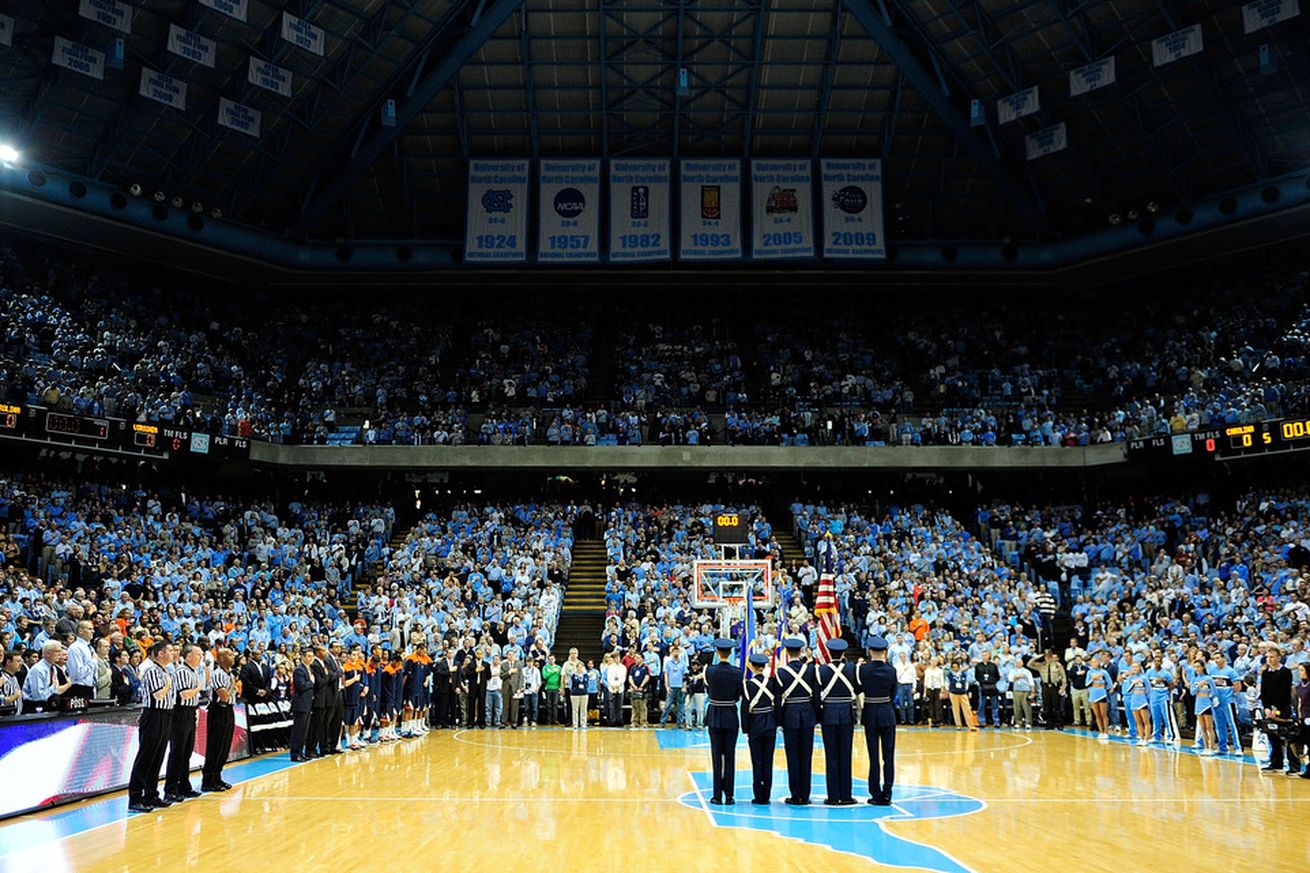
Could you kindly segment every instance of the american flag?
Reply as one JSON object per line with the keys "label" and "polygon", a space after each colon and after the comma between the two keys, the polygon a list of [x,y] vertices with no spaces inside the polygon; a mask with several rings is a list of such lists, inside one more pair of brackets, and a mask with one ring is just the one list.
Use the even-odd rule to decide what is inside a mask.
{"label": "american flag", "polygon": [[834,555],[835,549],[829,533],[827,547],[824,551],[823,569],[820,576],[815,605],[815,615],[817,619],[817,659],[819,663],[829,663],[831,658],[826,645],[831,640],[841,637],[840,621],[835,592],[834,571]]}

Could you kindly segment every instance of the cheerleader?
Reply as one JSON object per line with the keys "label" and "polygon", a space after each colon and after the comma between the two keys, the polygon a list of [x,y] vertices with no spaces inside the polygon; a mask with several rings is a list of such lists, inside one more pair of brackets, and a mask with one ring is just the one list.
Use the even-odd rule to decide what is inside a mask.
{"label": "cheerleader", "polygon": [[1086,677],[1086,687],[1088,691],[1088,702],[1099,731],[1098,739],[1104,740],[1108,739],[1109,714],[1109,691],[1113,684],[1113,679],[1105,666],[1107,658],[1103,653],[1094,659]]}
{"label": "cheerleader", "polygon": [[1137,746],[1146,746],[1150,744],[1151,726],[1148,680],[1142,669],[1140,662],[1134,662],[1125,676],[1121,679],[1122,691],[1126,710],[1134,720],[1138,737]]}
{"label": "cheerleader", "polygon": [[1214,677],[1208,674],[1204,656],[1197,655],[1195,663],[1184,667],[1191,692],[1195,699],[1194,708],[1197,738],[1202,739],[1203,748],[1200,754],[1206,756],[1214,756],[1217,743],[1214,715],[1216,692]]}

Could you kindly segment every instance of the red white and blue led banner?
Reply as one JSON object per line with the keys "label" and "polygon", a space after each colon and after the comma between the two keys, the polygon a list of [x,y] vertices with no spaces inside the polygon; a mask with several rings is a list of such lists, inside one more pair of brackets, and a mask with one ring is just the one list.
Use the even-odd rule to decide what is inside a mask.
{"label": "red white and blue led banner", "polygon": [[681,160],[680,165],[680,182],[681,224],[679,256],[683,261],[738,259],[742,257],[741,210],[741,162],[737,160]]}
{"label": "red white and blue led banner", "polygon": [[539,205],[538,262],[594,262],[599,260],[600,160],[594,159],[574,160],[542,160],[539,164]]}
{"label": "red white and blue led banner", "polygon": [[524,262],[527,258],[527,221],[529,202],[529,160],[474,160],[470,161],[466,229],[465,260],[471,262]]}
{"label": "red white and blue led banner", "polygon": [[751,164],[753,245],[752,256],[761,259],[810,257],[814,256],[812,166],[810,160],[778,160],[756,159]]}

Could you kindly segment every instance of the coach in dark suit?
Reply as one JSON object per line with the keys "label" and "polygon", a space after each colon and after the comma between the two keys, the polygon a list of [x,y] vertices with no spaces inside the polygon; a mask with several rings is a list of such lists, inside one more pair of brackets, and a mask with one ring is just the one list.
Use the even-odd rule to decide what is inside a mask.
{"label": "coach in dark suit", "polygon": [[328,684],[327,649],[320,644],[313,647],[313,658],[310,665],[314,681],[314,691],[310,726],[306,749],[306,757],[313,758],[322,756],[320,750],[325,744],[325,738],[328,708],[331,698],[331,691]]}
{"label": "coach in dark suit", "polygon": [[344,675],[344,670],[341,664],[341,642],[333,642],[329,652],[323,658],[326,674],[326,699],[324,732],[320,739],[318,749],[319,755],[341,754],[340,740],[344,716],[344,696],[341,686]]}
{"label": "coach in dark suit", "polygon": [[[265,660],[265,651],[263,647],[257,647],[251,653],[239,673],[242,701],[249,707],[259,703],[273,703],[271,685],[274,673],[272,666]],[[270,731],[264,730],[251,731],[251,740],[257,754],[269,747],[266,738]]]}
{"label": "coach in dark suit", "polygon": [[292,705],[293,721],[290,742],[290,756],[292,761],[306,761],[305,746],[312,715],[315,692],[315,685],[311,665],[314,660],[313,651],[307,650],[301,654],[301,661],[295,668],[292,680]]}

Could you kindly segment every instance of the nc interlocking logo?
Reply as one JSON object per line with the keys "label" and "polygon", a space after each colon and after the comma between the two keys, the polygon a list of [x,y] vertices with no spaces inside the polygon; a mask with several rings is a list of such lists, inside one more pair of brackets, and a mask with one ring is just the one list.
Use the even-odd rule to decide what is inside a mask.
{"label": "nc interlocking logo", "polygon": [[484,210],[489,213],[507,213],[513,210],[513,191],[509,189],[487,189],[481,199],[481,204]]}

